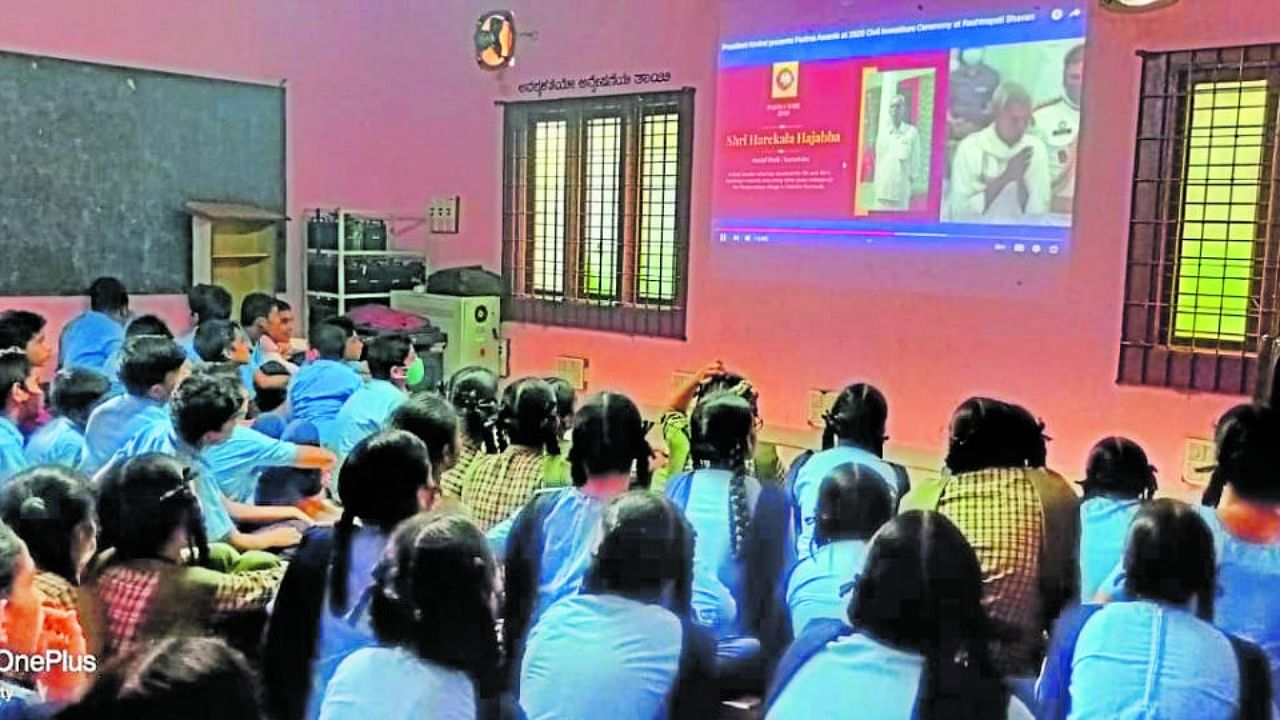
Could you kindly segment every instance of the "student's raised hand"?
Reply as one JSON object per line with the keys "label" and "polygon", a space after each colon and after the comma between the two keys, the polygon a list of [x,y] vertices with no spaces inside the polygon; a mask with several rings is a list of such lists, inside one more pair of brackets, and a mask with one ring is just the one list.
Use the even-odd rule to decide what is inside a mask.
{"label": "student's raised hand", "polygon": [[697,376],[698,381],[701,382],[711,378],[718,377],[726,373],[726,369],[722,360],[717,360],[708,364],[701,369]]}

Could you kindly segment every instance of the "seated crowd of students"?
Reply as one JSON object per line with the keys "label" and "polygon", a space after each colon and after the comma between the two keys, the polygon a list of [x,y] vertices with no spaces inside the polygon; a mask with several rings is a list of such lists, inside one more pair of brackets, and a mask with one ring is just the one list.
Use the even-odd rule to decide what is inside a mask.
{"label": "seated crowd of students", "polygon": [[[660,448],[635,402],[613,391],[579,401],[566,382],[530,377],[506,384],[482,367],[461,369],[437,392],[420,390],[424,368],[408,338],[394,334],[363,337],[342,317],[312,327],[309,351],[293,350],[291,307],[266,295],[249,295],[236,323],[226,289],[199,285],[189,294],[194,330],[178,340],[154,315],[132,318],[124,286],[106,277],[90,287],[91,309],[64,327],[56,360],[39,314],[0,312],[0,647],[18,660],[0,667],[0,718],[529,718],[713,718],[742,705],[767,718],[1115,718],[1274,718],[1273,689],[1280,675],[1280,474],[1280,412],[1254,403],[1234,407],[1216,425],[1217,465],[1200,507],[1156,496],[1156,475],[1141,447],[1119,436],[1099,441],[1082,471],[1082,499],[1048,463],[1044,424],[1022,406],[990,398],[967,399],[953,414],[942,474],[919,479],[883,457],[890,402],[870,383],[846,387],[826,416],[822,447],[802,454],[784,471],[775,447],[760,441],[759,393],[749,381],[714,362],[676,393],[659,419]],[[50,415],[40,377],[52,373]]]}

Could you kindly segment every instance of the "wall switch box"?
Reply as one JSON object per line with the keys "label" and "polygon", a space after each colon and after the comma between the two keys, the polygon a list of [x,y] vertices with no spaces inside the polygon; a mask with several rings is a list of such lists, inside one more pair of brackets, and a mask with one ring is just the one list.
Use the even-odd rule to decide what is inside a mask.
{"label": "wall switch box", "polygon": [[433,198],[429,203],[427,215],[430,232],[436,234],[458,234],[460,224],[460,196],[444,196]]}
{"label": "wall switch box", "polygon": [[1207,486],[1214,467],[1216,463],[1216,452],[1214,443],[1209,440],[1190,438],[1185,442],[1182,472],[1182,479],[1186,484],[1197,487],[1203,487]]}
{"label": "wall switch box", "polygon": [[560,355],[556,360],[556,375],[567,382],[577,391],[584,391],[587,387],[587,359]]}
{"label": "wall switch box", "polygon": [[836,392],[829,390],[813,389],[808,392],[807,398],[808,402],[807,415],[808,423],[811,427],[822,428],[825,424],[825,416],[830,409],[836,398]]}

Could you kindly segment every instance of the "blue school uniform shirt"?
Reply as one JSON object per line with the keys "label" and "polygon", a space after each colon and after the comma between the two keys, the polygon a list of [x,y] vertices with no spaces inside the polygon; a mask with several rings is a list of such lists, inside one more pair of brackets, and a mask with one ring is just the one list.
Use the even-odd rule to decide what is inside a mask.
{"label": "blue school uniform shirt", "polygon": [[94,409],[86,426],[85,439],[88,450],[85,472],[92,473],[104,466],[133,436],[144,430],[169,421],[168,405],[150,398],[126,394],[114,397],[104,402]]}
{"label": "blue school uniform shirt", "polygon": [[77,317],[66,325],[60,337],[59,348],[60,367],[80,367],[103,371],[110,358],[117,353],[123,343],[125,329],[123,325],[104,313],[90,310]]}
{"label": "blue school uniform shirt", "polygon": [[18,427],[8,417],[0,416],[0,487],[13,476],[27,469],[30,465],[24,450],[24,437]]}
{"label": "blue school uniform shirt", "polygon": [[235,425],[229,438],[222,442],[205,448],[202,452],[203,459],[211,469],[221,492],[230,499],[244,503],[252,503],[257,489],[258,479],[263,470],[274,467],[292,467],[296,462],[300,447],[295,444],[274,439],[249,427]]}
{"label": "blue school uniform shirt", "polygon": [[345,456],[362,440],[381,429],[390,417],[407,399],[406,392],[387,380],[373,379],[350,396],[342,406],[336,418],[336,451],[339,456]]}
{"label": "blue school uniform shirt", "polygon": [[151,453],[164,453],[180,458],[189,463],[195,471],[194,490],[199,503],[208,542],[225,542],[235,529],[235,525],[222,500],[223,496],[219,488],[213,468],[209,466],[202,453],[181,440],[170,421],[165,421],[151,426],[138,433],[111,459],[111,463],[120,462],[131,457]]}
{"label": "blue school uniform shirt", "polygon": [[676,616],[664,608],[612,595],[579,594],[562,600],[550,607],[530,632],[522,664],[519,703],[528,720],[599,717],[606,712],[610,720],[652,720],[666,716],[663,708],[676,680],[683,641],[681,623]]}
{"label": "blue school uniform shirt", "polygon": [[475,686],[465,673],[423,659],[407,649],[398,647],[373,647],[359,650],[342,662],[330,684],[320,712],[320,720],[419,720],[427,717],[433,720],[473,720],[476,716]]}
{"label": "blue school uniform shirt", "polygon": [[76,470],[82,469],[87,458],[88,452],[83,430],[67,417],[56,417],[38,430],[27,440],[26,455],[32,465],[57,465]]}
{"label": "blue school uniform shirt", "polygon": [[1237,716],[1240,682],[1236,656],[1226,634],[1184,610],[1147,601],[1110,603],[1088,620],[1080,632],[1073,655],[1070,688],[1072,720],[1229,720]]}
{"label": "blue school uniform shirt", "polygon": [[320,359],[307,364],[298,370],[289,384],[288,397],[294,420],[306,420],[314,424],[320,433],[321,444],[330,448],[335,447],[337,435],[336,418],[342,406],[363,384],[360,376],[343,361]]}
{"label": "blue school uniform shirt", "polygon": [[803,556],[793,569],[787,583],[786,598],[794,634],[799,635],[814,619],[832,619],[848,624],[848,610],[855,578],[860,574],[865,564],[869,542],[861,540],[841,540],[826,544]]}
{"label": "blue school uniform shirt", "polygon": [[1201,508],[1201,512],[1215,539],[1218,593],[1215,603],[1215,624],[1226,631],[1257,644],[1269,657],[1272,673],[1273,688],[1280,688],[1280,638],[1280,543],[1262,544],[1249,542],[1235,537],[1224,528],[1213,508]]}
{"label": "blue school uniform shirt", "polygon": [[174,340],[184,351],[187,355],[189,361],[195,365],[200,365],[205,362],[198,354],[195,349],[194,344],[195,327],[183,335]]}
{"label": "blue school uniform shirt", "polygon": [[1123,559],[1130,525],[1141,505],[1141,501],[1137,499],[1115,499],[1104,497],[1095,497],[1084,501],[1080,507],[1081,531],[1080,562],[1081,596],[1082,602],[1092,602],[1100,590],[1104,590],[1107,579]]}
{"label": "blue school uniform shirt", "polygon": [[789,492],[799,523],[795,546],[797,556],[802,557],[812,549],[820,487],[822,482],[831,471],[842,465],[851,464],[870,469],[883,479],[896,505],[898,498],[897,474],[892,467],[874,454],[851,445],[842,444],[815,454],[801,467]]}

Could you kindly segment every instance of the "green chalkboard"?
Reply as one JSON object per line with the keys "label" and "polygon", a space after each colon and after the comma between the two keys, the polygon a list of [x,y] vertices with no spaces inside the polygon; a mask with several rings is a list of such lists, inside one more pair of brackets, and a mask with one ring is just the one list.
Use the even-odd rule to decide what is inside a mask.
{"label": "green chalkboard", "polygon": [[83,293],[93,278],[106,274],[121,277],[132,293],[170,293],[184,291],[191,279],[190,221],[182,206],[188,200],[250,204],[284,213],[286,202],[285,91],[282,87],[0,52],[0,295],[66,295]]}

